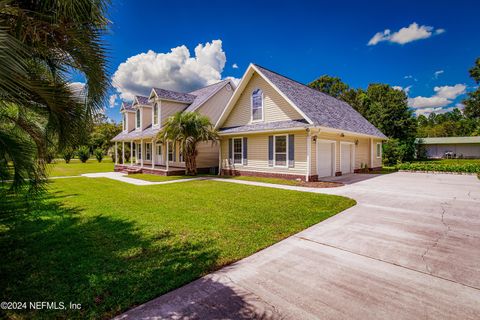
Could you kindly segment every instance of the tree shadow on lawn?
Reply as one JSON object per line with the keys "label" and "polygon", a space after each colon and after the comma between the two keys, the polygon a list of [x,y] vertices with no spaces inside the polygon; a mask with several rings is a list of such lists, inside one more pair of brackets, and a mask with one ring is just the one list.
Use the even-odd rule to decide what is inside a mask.
{"label": "tree shadow on lawn", "polygon": [[3,192],[0,196],[0,252],[2,259],[0,266],[0,283],[1,301],[23,301],[28,303],[37,301],[64,302],[67,308],[70,302],[81,304],[81,311],[65,310],[30,310],[24,311],[6,310],[0,311],[0,318],[108,318],[189,282],[207,273],[216,267],[219,253],[210,241],[192,242],[159,227],[159,232],[154,235],[143,235],[133,222],[99,215],[94,217],[82,215],[82,209],[67,207],[62,204],[62,197],[70,197],[70,194],[45,193],[34,199],[28,199],[25,195],[7,196]]}

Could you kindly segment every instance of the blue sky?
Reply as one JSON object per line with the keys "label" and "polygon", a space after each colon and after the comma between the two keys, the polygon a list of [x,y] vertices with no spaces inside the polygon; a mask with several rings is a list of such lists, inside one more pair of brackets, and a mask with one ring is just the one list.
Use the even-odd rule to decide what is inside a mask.
{"label": "blue sky", "polygon": [[[146,94],[151,85],[176,90],[191,90],[226,77],[240,78],[251,61],[307,84],[322,74],[337,76],[352,87],[365,87],[374,82],[387,83],[407,90],[411,105],[424,114],[449,110],[459,102],[475,85],[468,75],[468,70],[480,54],[480,38],[478,30],[478,15],[480,4],[473,1],[457,1],[453,2],[435,1],[421,3],[405,1],[399,2],[383,1],[364,3],[343,1],[251,1],[134,1],[122,0],[113,2],[109,15],[112,25],[106,38],[110,52],[110,72],[113,77],[112,104],[107,106],[107,115],[119,121],[119,99],[130,98],[134,94]],[[379,42],[371,40],[378,33]],[[195,49],[200,44],[197,54]]]}

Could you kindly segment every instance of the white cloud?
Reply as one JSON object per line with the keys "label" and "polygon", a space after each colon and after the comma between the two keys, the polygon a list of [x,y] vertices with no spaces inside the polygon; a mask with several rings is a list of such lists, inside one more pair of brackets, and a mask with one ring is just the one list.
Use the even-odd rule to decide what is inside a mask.
{"label": "white cloud", "polygon": [[238,69],[239,67],[235,62],[232,66],[233,69]]}
{"label": "white cloud", "polygon": [[435,30],[433,27],[423,25],[419,26],[418,24],[414,22],[407,27],[404,27],[397,31],[392,33],[390,29],[386,29],[382,32],[377,32],[369,41],[367,45],[372,46],[384,41],[388,41],[393,43],[404,44],[414,41],[428,38],[435,34],[436,35],[440,34],[445,32],[445,29],[440,28]]}
{"label": "white cloud", "polygon": [[236,85],[234,86],[238,86],[238,85],[241,80],[241,78],[237,78],[230,76],[228,76],[224,79],[229,79]]}
{"label": "white cloud", "polygon": [[416,82],[419,80],[417,79],[411,75],[407,75],[403,77],[405,78],[403,79],[411,79],[415,81]]}
{"label": "white cloud", "polygon": [[456,107],[450,107],[446,108],[442,107],[438,107],[434,108],[427,108],[419,109],[415,110],[415,113],[417,116],[422,115],[428,116],[430,114],[434,112],[436,114],[441,114],[453,111],[453,109]]}
{"label": "white cloud", "polygon": [[433,96],[429,97],[418,96],[413,98],[408,98],[408,106],[415,108],[437,108],[444,107],[448,105],[455,99],[459,96],[465,93],[466,87],[464,84],[457,84],[453,86],[446,86],[434,87],[435,94]]}
{"label": "white cloud", "polygon": [[116,94],[112,94],[114,95],[110,95],[109,100],[109,107],[112,108],[117,104],[116,101],[118,97],[118,95]]}
{"label": "white cloud", "polygon": [[152,87],[158,87],[171,90],[183,92],[188,92],[213,83],[220,81],[222,78],[221,74],[224,68],[226,60],[226,55],[222,48],[222,40],[214,40],[211,42],[197,45],[194,50],[195,56],[191,56],[188,48],[184,45],[172,48],[170,52],[164,53],[157,53],[151,50],[146,53],[142,53],[128,58],[125,62],[121,63],[112,78],[113,84],[122,99],[132,100],[134,95],[148,95]]}
{"label": "white cloud", "polygon": [[435,71],[434,74],[435,79],[438,79],[439,76],[444,73],[444,70],[437,70],[439,71]]}
{"label": "white cloud", "polygon": [[406,87],[396,86],[391,87],[396,90],[403,91],[404,91],[407,96],[412,86],[411,85]]}
{"label": "white cloud", "polygon": [[437,96],[442,97],[449,99],[453,99],[452,100],[456,98],[460,95],[465,93],[466,89],[466,85],[462,84],[457,84],[454,86],[442,86],[438,87],[438,86],[434,87],[434,91],[435,91]]}

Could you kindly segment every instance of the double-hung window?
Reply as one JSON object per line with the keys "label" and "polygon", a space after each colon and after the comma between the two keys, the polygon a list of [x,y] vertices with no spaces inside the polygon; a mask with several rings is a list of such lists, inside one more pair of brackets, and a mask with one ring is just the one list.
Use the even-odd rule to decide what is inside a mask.
{"label": "double-hung window", "polygon": [[140,128],[141,124],[141,113],[140,109],[137,109],[136,112],[136,128]]}
{"label": "double-hung window", "polygon": [[173,145],[173,144],[170,140],[168,143],[168,161],[173,161],[173,156],[175,151]]}
{"label": "double-hung window", "polygon": [[155,103],[153,107],[153,124],[156,125],[158,124],[158,103]]}
{"label": "double-hung window", "polygon": [[234,164],[242,164],[243,154],[243,139],[241,138],[233,138],[233,160]]}
{"label": "double-hung window", "polygon": [[276,166],[280,166],[284,167],[287,166],[287,149],[288,151],[287,142],[287,135],[277,135],[279,136],[274,136],[274,165]]}
{"label": "double-hung window", "polygon": [[125,113],[123,113],[122,116],[122,122],[124,132],[126,130],[127,130],[126,118],[127,118]]}
{"label": "double-hung window", "polygon": [[252,121],[262,121],[263,119],[263,93],[261,89],[254,89],[252,93],[251,99],[252,115]]}
{"label": "double-hung window", "polygon": [[381,143],[377,143],[376,146],[376,156],[377,158],[381,158],[382,147]]}

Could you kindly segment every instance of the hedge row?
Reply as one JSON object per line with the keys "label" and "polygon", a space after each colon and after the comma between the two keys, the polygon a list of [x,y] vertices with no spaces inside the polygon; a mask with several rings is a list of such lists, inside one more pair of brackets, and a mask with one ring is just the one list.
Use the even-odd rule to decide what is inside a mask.
{"label": "hedge row", "polygon": [[423,162],[417,162],[413,163],[405,163],[399,164],[395,167],[399,170],[422,171],[428,171],[449,172],[453,172],[476,173],[480,173],[480,164],[476,163],[454,164],[446,164]]}

